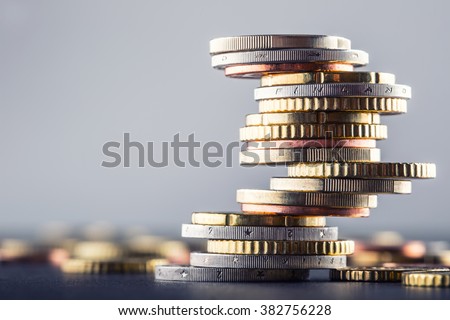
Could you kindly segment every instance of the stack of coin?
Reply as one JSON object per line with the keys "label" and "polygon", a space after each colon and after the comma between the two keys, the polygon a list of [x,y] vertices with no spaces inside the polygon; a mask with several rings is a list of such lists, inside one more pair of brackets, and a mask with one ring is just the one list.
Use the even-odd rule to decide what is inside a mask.
{"label": "stack of coin", "polygon": [[[284,165],[288,167],[288,177],[271,178],[270,190],[237,190],[237,201],[241,204],[242,214],[212,213],[193,213],[193,225],[183,225],[183,236],[208,239],[207,253],[191,253],[191,267],[158,267],[156,275],[157,279],[210,281],[273,280],[290,280],[287,274],[309,269],[324,268],[332,269],[346,267],[346,255],[353,254],[354,242],[347,240],[338,240],[337,227],[326,227],[325,217],[369,217],[369,208],[376,208],[378,194],[407,194],[411,192],[411,182],[406,179],[435,177],[435,165],[428,163],[380,163],[380,150],[376,148],[376,140],[387,139],[387,127],[380,124],[381,116],[406,113],[408,99],[412,96],[410,87],[395,83],[395,76],[387,73],[352,71],[356,68],[368,64],[368,53],[358,50],[353,50],[348,39],[333,36],[313,35],[256,35],[213,39],[209,44],[213,67],[224,71],[227,77],[260,79],[260,87],[255,89],[254,96],[259,105],[259,113],[247,115],[245,127],[240,130],[240,138],[245,144],[239,160],[242,165]],[[234,277],[233,270],[238,269],[248,274],[248,278]],[[305,279],[306,273],[302,274],[295,279]],[[255,275],[278,275],[273,278]],[[218,268],[215,272],[207,268]]]}

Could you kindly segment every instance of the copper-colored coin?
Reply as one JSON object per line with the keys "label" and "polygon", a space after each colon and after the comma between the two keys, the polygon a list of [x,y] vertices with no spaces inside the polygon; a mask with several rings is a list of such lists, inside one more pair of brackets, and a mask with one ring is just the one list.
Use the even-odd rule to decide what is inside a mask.
{"label": "copper-colored coin", "polygon": [[282,140],[260,141],[251,141],[244,143],[244,150],[254,150],[275,148],[276,149],[304,148],[376,148],[376,140],[370,139],[313,139],[311,140]]}
{"label": "copper-colored coin", "polygon": [[315,207],[294,206],[280,205],[266,205],[242,203],[241,206],[243,213],[262,214],[280,214],[291,215],[314,216],[320,216],[327,217],[331,216],[338,217],[352,217],[356,218],[361,217],[368,217],[370,214],[370,210],[367,208],[337,208]]}
{"label": "copper-colored coin", "polygon": [[225,68],[225,75],[229,77],[244,78],[260,78],[264,75],[275,73],[296,72],[323,71],[353,71],[353,66],[349,64],[337,63],[295,63],[293,64],[256,64],[242,65],[230,66]]}

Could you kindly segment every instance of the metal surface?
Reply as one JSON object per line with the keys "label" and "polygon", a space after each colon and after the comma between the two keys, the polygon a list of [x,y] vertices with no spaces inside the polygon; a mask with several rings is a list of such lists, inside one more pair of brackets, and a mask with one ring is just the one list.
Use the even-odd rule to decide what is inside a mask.
{"label": "metal surface", "polygon": [[381,160],[380,149],[374,148],[305,148],[297,149],[293,148],[285,149],[278,149],[272,148],[270,149],[259,149],[244,151],[240,152],[240,164],[245,165],[280,164],[304,162],[332,162],[336,161],[345,162],[377,162]]}
{"label": "metal surface", "polygon": [[350,240],[322,241],[283,241],[243,240],[207,240],[207,252],[210,253],[235,254],[248,254],[255,255],[259,254],[264,255],[268,254],[273,255],[277,254],[282,255],[287,255],[291,254],[298,255],[346,255],[354,253],[354,242]]}
{"label": "metal surface", "polygon": [[341,208],[315,207],[310,207],[287,205],[276,205],[266,204],[262,205],[258,204],[250,204],[242,203],[241,208],[243,212],[255,214],[275,214],[307,216],[337,217],[357,218],[364,217],[368,217],[370,214],[370,210],[367,208],[351,208],[347,209]]}
{"label": "metal surface", "polygon": [[312,84],[292,85],[265,87],[259,87],[254,90],[254,99],[258,101],[267,99],[307,97],[369,97],[390,98],[411,99],[411,87],[405,85],[395,84],[375,84],[353,83],[325,83],[323,84]]}
{"label": "metal surface", "polygon": [[363,66],[367,64],[369,60],[369,56],[366,52],[359,50],[342,50],[320,49],[283,49],[279,50],[266,50],[224,53],[211,56],[212,68],[223,69],[230,66],[236,65],[255,64],[278,63],[290,63],[331,62],[344,63],[356,66]]}
{"label": "metal surface", "polygon": [[294,269],[243,269],[221,268],[209,268],[189,266],[158,266],[155,271],[155,280],[183,281],[184,282],[192,281],[199,282],[233,282],[286,281],[303,281],[308,279],[309,274],[308,270]]}
{"label": "metal surface", "polygon": [[253,114],[246,115],[246,126],[260,126],[282,124],[313,124],[336,123],[368,124],[380,124],[380,115],[375,113],[347,112],[298,112],[294,113],[275,113]]}
{"label": "metal surface", "polygon": [[338,227],[277,227],[269,226],[265,227],[251,226],[214,226],[187,224],[182,224],[182,236],[192,238],[215,239],[246,240],[301,240],[305,241],[320,240],[338,240]]}
{"label": "metal surface", "polygon": [[411,181],[384,179],[325,179],[303,178],[272,178],[270,184],[270,189],[275,190],[295,191],[326,192],[340,192],[371,193],[388,193],[407,194],[411,193]]}
{"label": "metal surface", "polygon": [[402,179],[425,178],[434,178],[436,175],[436,168],[435,164],[427,163],[320,163],[316,164],[312,163],[296,163],[288,166],[288,177],[312,177],[325,178],[332,177],[355,178],[398,178]]}
{"label": "metal surface", "polygon": [[350,124],[313,124],[309,125],[297,124],[293,124],[289,125],[255,126],[240,128],[240,141],[269,140],[281,140],[304,139],[334,139],[374,139],[379,140],[387,138],[387,127],[384,125],[372,125]]}
{"label": "metal surface", "polygon": [[377,195],[334,193],[305,192],[285,191],[267,190],[245,189],[239,189],[237,192],[237,202],[249,204],[268,204],[294,206],[344,208],[375,208],[377,205]]}
{"label": "metal surface", "polygon": [[216,38],[210,41],[210,53],[211,55],[227,52],[256,50],[275,49],[298,48],[314,48],[337,49],[351,49],[351,44],[350,40],[342,37],[323,35],[310,35],[304,34],[300,35],[296,34],[282,34],[280,35],[244,35],[240,36]]}
{"label": "metal surface", "polygon": [[320,111],[337,111],[360,112],[373,112],[385,115],[407,113],[407,100],[398,98],[366,97],[298,97],[296,98],[281,98],[261,100],[259,102],[259,112],[263,113],[278,112]]}
{"label": "metal surface", "polygon": [[285,269],[320,269],[341,268],[346,266],[346,256],[333,256],[319,255],[315,256],[307,255],[240,255],[224,254],[204,253],[192,252],[190,262],[193,266],[214,267],[239,268],[262,268]]}

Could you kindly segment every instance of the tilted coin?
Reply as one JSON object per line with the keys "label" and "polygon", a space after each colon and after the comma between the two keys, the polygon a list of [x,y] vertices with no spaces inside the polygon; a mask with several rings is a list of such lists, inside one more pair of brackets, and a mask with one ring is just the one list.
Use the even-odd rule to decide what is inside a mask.
{"label": "tilted coin", "polygon": [[338,217],[347,217],[356,218],[367,217],[371,214],[369,208],[341,208],[319,207],[311,207],[287,205],[259,204],[255,204],[241,203],[241,210],[247,214],[266,214],[271,215],[275,214],[307,216]]}
{"label": "tilted coin", "polygon": [[[142,259],[128,259],[118,260],[102,261],[83,259],[69,259],[62,264],[61,268],[64,273],[83,273],[94,274],[117,273],[146,273],[149,271],[147,267],[149,263],[151,264],[157,262],[152,260]],[[163,260],[159,259],[158,260],[160,264],[166,263],[168,262]]]}
{"label": "tilted coin", "polygon": [[387,193],[406,194],[411,193],[411,181],[386,179],[333,179],[297,178],[272,178],[270,184],[270,189],[274,190],[321,192],[350,192],[371,194],[374,193]]}
{"label": "tilted coin", "polygon": [[240,165],[247,165],[280,164],[284,164],[292,162],[332,162],[336,161],[343,162],[377,162],[381,160],[380,149],[374,148],[305,148],[297,149],[293,148],[287,149],[275,149],[261,149],[244,151],[240,152]]}
{"label": "tilted coin", "polygon": [[275,226],[298,227],[322,227],[326,225],[326,219],[322,217],[294,216],[286,215],[249,214],[237,213],[196,212],[195,212],[192,215],[192,224],[209,225],[218,225],[222,226],[226,225],[231,226]]}
{"label": "tilted coin", "polygon": [[349,112],[297,112],[293,113],[275,113],[253,114],[246,115],[246,126],[261,126],[283,124],[315,124],[336,123],[369,124],[380,124],[380,115],[375,113]]}
{"label": "tilted coin", "polygon": [[351,44],[350,40],[342,37],[323,35],[311,35],[286,34],[282,35],[247,35],[215,38],[210,41],[210,55],[228,52],[275,49],[298,48],[312,48],[335,49],[351,49]]}
{"label": "tilted coin", "polygon": [[408,286],[431,287],[450,287],[450,271],[425,271],[421,272],[407,272],[402,275],[402,284]]}
{"label": "tilted coin", "polygon": [[436,175],[436,168],[435,164],[429,163],[299,163],[288,165],[288,177],[309,177],[326,178],[330,177],[343,178],[398,178],[402,179],[425,178],[434,178]]}
{"label": "tilted coin", "polygon": [[392,98],[411,99],[411,87],[405,85],[395,84],[381,84],[345,83],[325,83],[323,84],[310,84],[292,85],[265,87],[259,87],[254,90],[254,97],[257,101],[261,100],[283,98],[312,97],[373,97]]}
{"label": "tilted coin", "polygon": [[208,240],[207,245],[207,252],[210,253],[235,254],[270,254],[287,255],[291,254],[300,255],[343,255],[352,254],[354,251],[354,242],[349,240],[323,241],[283,241],[243,240]]}
{"label": "tilted coin", "polygon": [[297,72],[320,71],[353,71],[354,68],[352,64],[329,62],[331,63],[323,62],[311,62],[309,63],[276,63],[254,64],[235,65],[226,67],[224,72],[226,77],[241,78],[249,78],[258,79],[267,74]]}
{"label": "tilted coin", "polygon": [[376,148],[376,140],[370,139],[305,139],[303,140],[289,140],[251,141],[245,143],[242,150],[251,151],[249,150],[268,149],[272,148],[277,149],[300,148]]}
{"label": "tilted coin", "polygon": [[304,192],[267,190],[245,189],[239,189],[237,192],[237,203],[256,204],[267,204],[293,206],[345,208],[375,208],[377,205],[377,195],[356,194],[334,193]]}
{"label": "tilted coin", "polygon": [[259,101],[259,112],[263,113],[284,112],[332,111],[359,112],[373,112],[385,115],[405,113],[407,112],[407,100],[398,98],[370,97],[302,97],[298,98],[287,98],[267,99]]}
{"label": "tilted coin", "polygon": [[330,62],[345,63],[357,66],[363,66],[367,64],[369,60],[369,56],[366,52],[359,50],[341,50],[319,49],[283,49],[279,50],[272,50],[244,51],[219,54],[211,56],[212,68],[223,69],[230,66],[236,65],[255,64],[278,63],[299,63],[322,62]]}
{"label": "tilted coin", "polygon": [[284,227],[262,226],[213,226],[189,224],[182,224],[182,237],[213,239],[250,240],[337,240],[338,236],[338,231],[337,227]]}
{"label": "tilted coin", "polygon": [[270,86],[286,85],[297,84],[322,83],[378,83],[395,84],[395,75],[389,73],[373,72],[338,72],[309,72],[297,73],[275,74],[266,75],[261,78],[261,87]]}
{"label": "tilted coin", "polygon": [[241,268],[259,268],[282,269],[319,269],[342,268],[346,266],[346,256],[311,255],[240,255],[224,254],[206,253],[192,252],[190,262],[192,266],[207,267]]}
{"label": "tilted coin", "polygon": [[343,124],[293,124],[291,125],[252,126],[248,127],[244,127],[240,129],[240,140],[243,141],[266,140],[281,140],[304,139],[324,139],[328,138],[343,139],[373,139],[378,140],[387,138],[387,127],[383,125]]}
{"label": "tilted coin", "polygon": [[207,268],[191,266],[180,266],[175,265],[171,266],[158,266],[155,271],[155,280],[181,281],[210,282],[258,282],[281,281],[303,281],[308,279],[309,275],[308,270],[294,269],[244,269],[222,268]]}
{"label": "tilted coin", "polygon": [[352,281],[375,282],[401,282],[402,278],[402,274],[405,272],[418,271],[422,271],[427,270],[423,268],[405,267],[348,267],[345,268],[330,270],[330,280],[347,281]]}

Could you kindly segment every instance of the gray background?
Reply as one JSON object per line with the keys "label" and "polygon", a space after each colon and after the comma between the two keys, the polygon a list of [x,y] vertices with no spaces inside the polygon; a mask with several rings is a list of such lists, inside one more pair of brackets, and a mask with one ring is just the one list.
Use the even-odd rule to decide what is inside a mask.
{"label": "gray background", "polygon": [[234,191],[239,188],[267,188],[271,176],[286,174],[285,168],[239,168],[236,157],[233,168],[179,168],[172,165],[163,169],[133,167],[103,168],[102,145],[109,140],[121,141],[124,132],[129,132],[134,141],[170,141],[178,131],[184,140],[192,132],[200,142],[215,141],[225,144],[238,139],[238,128],[244,125],[244,114],[257,112],[257,105],[251,98],[258,81],[228,79],[210,67],[207,42],[217,36],[265,33],[302,33],[339,35],[351,39],[353,48],[369,51],[371,61],[368,70],[396,73],[398,82],[413,86],[413,95],[407,115],[383,118],[389,126],[389,140],[379,143],[384,161],[429,161],[438,164],[438,179],[414,182],[412,196],[382,196],[369,219],[330,219],[330,224],[341,226],[340,233],[365,235],[377,230],[397,230],[411,238],[448,238],[449,213],[447,208],[450,154],[447,149],[448,108],[449,38],[448,1],[432,1],[411,3],[388,1],[177,1],[34,1],[0,0],[0,137],[1,141],[0,198],[0,231],[4,234],[14,231],[32,230],[53,220],[75,225],[102,220],[121,226],[146,225],[152,232],[178,235],[182,222],[189,222],[192,210],[238,210]]}

